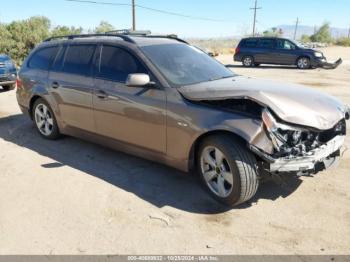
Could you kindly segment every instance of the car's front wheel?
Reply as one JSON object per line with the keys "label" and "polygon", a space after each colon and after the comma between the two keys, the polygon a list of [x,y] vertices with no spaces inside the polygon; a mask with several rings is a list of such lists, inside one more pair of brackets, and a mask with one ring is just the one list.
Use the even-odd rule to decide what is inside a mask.
{"label": "car's front wheel", "polygon": [[205,140],[200,146],[198,155],[197,164],[202,182],[214,198],[223,203],[230,206],[238,205],[252,198],[255,194],[258,188],[259,182],[256,159],[246,148],[229,136],[213,136]]}
{"label": "car's front wheel", "polygon": [[53,111],[49,105],[46,101],[40,98],[40,99],[36,100],[34,104],[32,113],[36,128],[43,137],[49,139],[57,139],[60,135],[59,130],[56,119],[54,115]]}
{"label": "car's front wheel", "polygon": [[242,60],[242,63],[244,67],[252,67],[254,64],[254,58],[251,56],[244,56]]}
{"label": "car's front wheel", "polygon": [[297,61],[297,67],[300,69],[307,69],[311,68],[311,66],[310,59],[306,57],[300,57]]}

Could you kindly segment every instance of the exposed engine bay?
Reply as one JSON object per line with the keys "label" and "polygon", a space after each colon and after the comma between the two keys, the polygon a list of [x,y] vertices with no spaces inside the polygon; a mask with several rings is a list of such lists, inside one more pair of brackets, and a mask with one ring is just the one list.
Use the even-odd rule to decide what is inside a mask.
{"label": "exposed engine bay", "polygon": [[[333,128],[325,130],[319,130],[315,128],[295,125],[287,123],[280,119],[269,109],[250,99],[227,99],[223,100],[218,100],[200,101],[200,104],[217,108],[235,113],[240,113],[262,121],[262,130],[267,136],[272,144],[272,148],[269,152],[256,148],[254,144],[250,145],[251,150],[269,164],[264,167],[270,172],[300,172],[311,171],[316,172],[329,166],[325,166],[334,163],[329,159],[334,159],[340,155],[340,148],[344,142],[346,133],[346,119],[349,119],[349,109],[345,112],[344,117]],[[326,164],[317,165],[322,162]]]}

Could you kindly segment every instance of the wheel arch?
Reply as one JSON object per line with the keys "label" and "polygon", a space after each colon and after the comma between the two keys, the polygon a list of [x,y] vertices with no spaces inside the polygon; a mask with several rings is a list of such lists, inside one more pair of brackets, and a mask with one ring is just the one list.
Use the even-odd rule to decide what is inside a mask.
{"label": "wheel arch", "polygon": [[248,144],[248,141],[242,136],[232,131],[220,129],[216,130],[211,130],[204,133],[197,137],[194,142],[193,142],[189,153],[188,170],[193,171],[196,169],[196,162],[198,151],[199,148],[202,142],[209,137],[214,136],[220,135],[223,136],[229,136],[235,139],[235,141],[238,141],[245,146]]}
{"label": "wheel arch", "polygon": [[297,65],[297,63],[300,58],[304,58],[304,57],[309,59],[311,63],[311,56],[308,54],[302,54],[298,56],[295,61],[295,65]]}
{"label": "wheel arch", "polygon": [[42,99],[46,101],[42,96],[35,94],[37,95],[35,95],[30,99],[29,106],[29,114],[32,120],[33,120],[33,108],[35,103],[38,99]]}

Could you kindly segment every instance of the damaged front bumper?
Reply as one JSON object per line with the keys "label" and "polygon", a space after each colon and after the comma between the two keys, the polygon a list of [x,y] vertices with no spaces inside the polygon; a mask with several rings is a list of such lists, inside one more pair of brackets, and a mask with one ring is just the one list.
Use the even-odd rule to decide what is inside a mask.
{"label": "damaged front bumper", "polygon": [[269,163],[268,171],[272,173],[281,172],[294,172],[321,171],[317,169],[325,169],[329,167],[335,163],[339,158],[341,150],[345,140],[345,136],[337,136],[331,140],[327,143],[318,148],[311,151],[305,156],[276,159],[271,163]]}
{"label": "damaged front bumper", "polygon": [[327,62],[327,59],[325,58],[324,58],[317,60],[317,61],[316,65],[313,66],[318,67],[320,67],[326,69],[336,69],[341,63],[342,65],[342,59],[340,58],[336,61],[333,63]]}

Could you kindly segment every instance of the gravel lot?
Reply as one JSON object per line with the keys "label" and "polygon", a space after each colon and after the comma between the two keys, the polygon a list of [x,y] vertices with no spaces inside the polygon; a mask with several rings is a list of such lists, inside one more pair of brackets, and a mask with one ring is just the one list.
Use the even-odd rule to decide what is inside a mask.
{"label": "gravel lot", "polygon": [[[192,254],[350,254],[350,154],[347,150],[339,167],[312,177],[286,178],[280,183],[268,182],[261,186],[255,198],[249,203],[236,208],[227,210],[208,197],[194,178],[170,168],[107,149],[91,143],[68,137],[55,141],[46,141],[39,137],[30,121],[19,113],[14,91],[0,93],[0,254]],[[252,69],[245,69],[233,63],[231,56],[220,56],[218,60],[231,65],[235,72],[244,75],[304,84],[337,96],[350,105],[350,48],[326,48],[325,52],[332,61],[341,56],[346,60],[337,70],[324,70],[320,69],[301,71],[293,68],[264,66]],[[346,142],[350,148],[350,138]]]}

